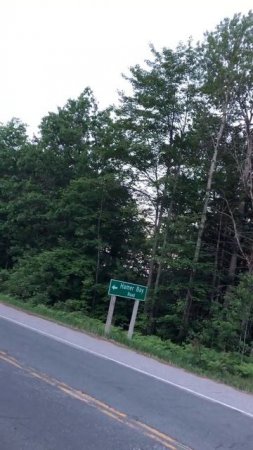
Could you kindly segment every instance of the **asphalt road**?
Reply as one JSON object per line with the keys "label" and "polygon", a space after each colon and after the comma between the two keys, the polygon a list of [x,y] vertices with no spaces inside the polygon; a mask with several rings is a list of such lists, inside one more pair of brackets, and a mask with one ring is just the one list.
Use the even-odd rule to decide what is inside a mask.
{"label": "asphalt road", "polygon": [[154,449],[163,449],[164,447],[136,430],[129,432],[128,427],[101,413],[98,409],[81,404],[82,402],[67,395],[44,382],[36,379],[24,372],[2,361],[0,367],[1,386],[0,393],[0,403],[1,407],[0,418],[0,450],[82,450],[86,449],[103,450],[120,449],[124,450],[141,449],[149,450]]}
{"label": "asphalt road", "polygon": [[226,449],[253,450],[253,418],[219,404],[209,401],[118,364],[82,350],[77,349],[0,318],[0,450],[7,450],[80,450],[113,450],[184,449],[175,440],[194,450],[222,450]]}

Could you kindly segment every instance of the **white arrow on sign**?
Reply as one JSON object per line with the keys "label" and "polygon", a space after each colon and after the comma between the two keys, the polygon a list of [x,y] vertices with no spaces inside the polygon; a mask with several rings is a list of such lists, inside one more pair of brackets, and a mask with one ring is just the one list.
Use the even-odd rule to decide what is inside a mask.
{"label": "white arrow on sign", "polygon": [[116,286],[112,286],[112,289],[115,290],[116,289],[117,291],[118,287]]}

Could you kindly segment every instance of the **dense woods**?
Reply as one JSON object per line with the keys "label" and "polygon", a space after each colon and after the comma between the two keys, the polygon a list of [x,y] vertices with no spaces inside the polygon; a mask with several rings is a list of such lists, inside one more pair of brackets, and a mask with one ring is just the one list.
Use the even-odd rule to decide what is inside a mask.
{"label": "dense woods", "polygon": [[[206,33],[201,43],[194,44],[190,41],[174,49],[166,48],[159,51],[151,47],[149,61],[131,68],[126,78],[131,86],[130,94],[121,93],[119,106],[100,110],[90,89],[86,88],[77,99],[71,99],[55,113],[50,113],[42,119],[37,137],[29,138],[24,124],[16,118],[0,126],[0,240],[1,290],[24,300],[45,304],[70,311],[79,310],[90,316],[104,320],[108,306],[107,288],[111,277],[144,284],[149,287],[149,295],[139,314],[137,328],[142,334],[153,334],[176,343],[197,341],[206,347],[248,355],[252,352],[253,330],[253,122],[253,12],[245,16],[237,15],[221,22],[213,32]],[[124,328],[129,324],[132,302],[119,300],[115,312],[115,324]]]}

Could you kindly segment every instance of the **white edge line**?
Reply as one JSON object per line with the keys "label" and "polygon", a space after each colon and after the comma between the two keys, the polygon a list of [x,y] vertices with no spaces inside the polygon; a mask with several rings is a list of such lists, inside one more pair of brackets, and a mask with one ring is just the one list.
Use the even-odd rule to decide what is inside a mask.
{"label": "white edge line", "polygon": [[[77,349],[110,361],[118,364],[132,370],[155,379],[161,382],[168,384],[177,388],[185,391],[191,394],[204,399],[228,408],[232,410],[247,416],[253,419],[253,414],[245,411],[223,402],[213,398],[205,395],[186,387],[165,379],[141,369],[107,356],[101,353],[88,349],[83,346],[74,343],[65,339],[44,331],[40,330],[29,325],[18,321],[18,320],[10,318],[0,314],[0,318],[1,318],[33,331],[37,333],[53,339],[57,341],[65,344]],[[59,325],[63,327],[65,325]]]}

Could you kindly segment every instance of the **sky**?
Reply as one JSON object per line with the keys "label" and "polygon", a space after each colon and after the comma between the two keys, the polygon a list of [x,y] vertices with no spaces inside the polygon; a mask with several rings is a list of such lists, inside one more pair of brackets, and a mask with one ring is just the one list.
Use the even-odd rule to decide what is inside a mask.
{"label": "sky", "polygon": [[210,31],[225,17],[231,17],[238,12],[247,13],[253,6],[252,0],[73,0],[0,0],[0,56],[1,60],[0,83],[0,122],[5,123],[13,117],[17,117],[27,124],[29,133],[35,133],[42,117],[50,111],[56,111],[58,106],[63,106],[69,98],[76,98],[88,85],[92,88],[100,106],[104,108],[117,101],[118,96],[117,91],[127,89],[126,81],[122,79],[121,73],[127,74],[130,66],[143,63],[150,55],[149,46],[151,42],[158,50],[164,47],[175,47],[179,41],[185,41],[191,36],[196,40],[200,40],[206,30]]}

